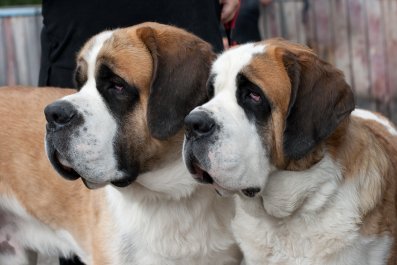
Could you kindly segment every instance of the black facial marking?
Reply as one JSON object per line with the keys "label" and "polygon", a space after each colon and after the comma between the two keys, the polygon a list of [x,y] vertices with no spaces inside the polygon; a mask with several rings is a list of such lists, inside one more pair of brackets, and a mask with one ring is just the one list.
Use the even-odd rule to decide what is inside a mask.
{"label": "black facial marking", "polygon": [[122,132],[115,142],[114,145],[118,168],[118,170],[124,172],[124,177],[118,181],[112,182],[115,186],[122,187],[124,183],[132,183],[138,176],[140,172],[140,165],[138,161],[137,157],[135,157],[136,151],[132,149],[130,145],[128,144],[129,140],[126,132]]}
{"label": "black facial marking", "polygon": [[213,98],[214,94],[214,83],[215,75],[210,75],[208,80],[207,83],[207,90],[208,96],[209,98]]}
{"label": "black facial marking", "polygon": [[78,66],[75,71],[74,74],[74,79],[75,87],[79,90],[83,87],[87,80],[87,75],[83,73],[81,66]]}
{"label": "black facial marking", "polygon": [[135,105],[139,98],[139,93],[136,87],[128,83],[123,79],[119,76],[114,73],[107,65],[103,64],[99,67],[96,78],[97,88],[99,92],[104,99],[109,109],[113,115],[118,121],[122,121],[124,116],[130,112]]}
{"label": "black facial marking", "polygon": [[238,104],[243,108],[249,120],[255,119],[256,122],[260,124],[267,120],[271,113],[271,105],[267,98],[263,92],[258,86],[247,79],[242,73],[238,74],[236,79],[237,87],[236,95]]}
{"label": "black facial marking", "polygon": [[[118,124],[118,131],[124,133],[119,133],[119,136],[115,140],[114,145],[115,151],[115,155],[117,159],[118,169],[124,173],[123,179],[112,182],[115,186],[122,187],[128,185],[135,180],[139,173],[139,167],[137,162],[129,154],[133,153],[128,144],[129,140],[124,138],[123,136],[128,137],[126,133],[122,131],[126,123],[126,120],[133,111],[139,99],[139,93],[137,89],[134,85],[130,84],[111,70],[106,64],[102,64],[99,68],[96,77],[97,88],[104,100],[109,110]],[[91,143],[95,145],[97,143]]]}

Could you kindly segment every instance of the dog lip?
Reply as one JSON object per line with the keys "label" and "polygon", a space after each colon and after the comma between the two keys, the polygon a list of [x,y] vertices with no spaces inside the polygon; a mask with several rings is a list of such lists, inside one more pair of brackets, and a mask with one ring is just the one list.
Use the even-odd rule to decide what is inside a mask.
{"label": "dog lip", "polygon": [[136,178],[130,175],[127,175],[127,176],[121,179],[112,181],[111,180],[111,184],[117,187],[122,188],[126,187],[133,183],[134,182]]}
{"label": "dog lip", "polygon": [[188,156],[190,157],[187,160],[186,158],[186,163],[185,163],[187,168],[190,174],[191,173],[193,175],[197,174],[196,173],[196,171],[194,170],[196,170],[193,165],[195,160],[192,156]]}
{"label": "dog lip", "polygon": [[208,184],[213,184],[214,182],[214,181],[211,175],[206,171],[202,169],[195,163],[191,166],[193,166],[195,174],[193,176],[194,179],[201,183]]}
{"label": "dog lip", "polygon": [[203,184],[208,184],[212,185],[216,192],[219,196],[228,196],[234,193],[233,192],[233,191],[227,189],[218,184],[210,174],[206,171],[202,169],[202,168],[197,161],[193,156],[189,156],[189,159],[186,160],[186,166],[188,170],[196,181]]}
{"label": "dog lip", "polygon": [[53,166],[60,175],[64,178],[68,180],[76,180],[80,178],[81,176],[71,167],[68,166],[71,164],[67,163],[69,165],[65,165],[60,162],[59,157],[60,155],[58,151],[54,148],[54,149],[49,155],[49,159]]}
{"label": "dog lip", "polygon": [[213,179],[208,172],[201,168],[199,164],[192,154],[186,161],[186,166],[188,170],[191,174],[193,178],[197,181],[201,183],[211,184],[213,183]]}
{"label": "dog lip", "polygon": [[73,166],[64,158],[62,157],[58,151],[55,151],[55,155],[58,161],[63,167],[64,169],[68,171],[72,170]]}
{"label": "dog lip", "polygon": [[97,183],[89,181],[86,179],[82,178],[82,180],[85,186],[89,189],[91,189],[91,190],[100,188],[106,185],[108,183]]}

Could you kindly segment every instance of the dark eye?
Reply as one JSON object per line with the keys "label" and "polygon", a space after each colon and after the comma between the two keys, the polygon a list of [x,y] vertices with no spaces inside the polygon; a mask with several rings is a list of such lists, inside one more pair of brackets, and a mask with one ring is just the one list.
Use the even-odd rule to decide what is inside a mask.
{"label": "dark eye", "polygon": [[122,93],[125,89],[125,87],[123,85],[114,83],[115,84],[113,84],[108,88],[111,89],[118,93]]}
{"label": "dark eye", "polygon": [[251,81],[246,77],[242,74],[238,74],[236,81],[237,87],[236,93],[237,103],[243,108],[249,119],[255,119],[255,121],[260,123],[267,120],[270,115],[271,111],[271,107],[270,103],[260,87]]}
{"label": "dark eye", "polygon": [[261,97],[258,93],[251,91],[250,91],[248,95],[250,99],[251,100],[256,103],[260,103],[262,102],[262,98]]}

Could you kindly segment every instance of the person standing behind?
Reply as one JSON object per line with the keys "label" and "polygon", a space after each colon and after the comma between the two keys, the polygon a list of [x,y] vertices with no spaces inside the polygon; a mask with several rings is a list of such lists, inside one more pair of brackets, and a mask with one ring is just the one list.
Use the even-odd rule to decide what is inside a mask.
{"label": "person standing behind", "polygon": [[220,22],[226,23],[232,20],[239,6],[239,0],[116,0],[112,1],[104,0],[59,0],[55,1],[43,0],[42,6],[43,28],[41,34],[41,61],[39,79],[39,86],[74,87],[73,80],[73,73],[75,66],[75,58],[78,51],[90,37],[104,30],[130,26],[148,21],[152,21],[172,25],[183,28],[211,43],[216,53],[223,50],[222,38],[219,26]]}

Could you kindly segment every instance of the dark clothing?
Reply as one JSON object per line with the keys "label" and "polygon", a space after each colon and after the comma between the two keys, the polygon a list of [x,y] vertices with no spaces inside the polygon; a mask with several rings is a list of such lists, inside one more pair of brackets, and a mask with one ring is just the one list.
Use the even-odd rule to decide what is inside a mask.
{"label": "dark clothing", "polygon": [[239,44],[243,44],[249,42],[256,42],[261,40],[260,34],[258,26],[259,14],[259,0],[241,0],[241,6],[240,4],[239,14],[237,18],[234,30],[232,32],[232,39]]}
{"label": "dark clothing", "polygon": [[82,0],[43,0],[42,12],[44,25],[41,35],[42,52],[39,82],[39,86],[74,87],[72,79],[76,55],[84,43],[92,36],[106,29],[131,26],[142,22],[151,21],[177,26],[186,29],[212,44],[216,52],[222,51],[223,47],[219,26],[220,22],[220,8],[219,0],[116,0],[98,0],[94,1]]}

